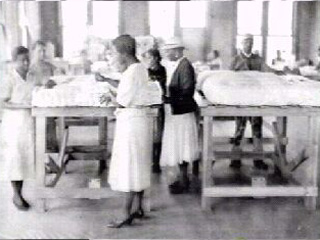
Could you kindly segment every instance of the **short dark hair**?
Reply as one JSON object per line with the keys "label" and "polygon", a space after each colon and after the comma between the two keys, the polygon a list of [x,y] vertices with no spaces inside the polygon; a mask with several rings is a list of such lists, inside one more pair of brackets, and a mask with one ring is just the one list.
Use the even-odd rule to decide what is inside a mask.
{"label": "short dark hair", "polygon": [[37,40],[33,45],[32,47],[33,51],[37,46],[41,46],[46,47],[46,42],[41,40]]}
{"label": "short dark hair", "polygon": [[135,56],[136,54],[136,41],[134,38],[127,34],[123,35],[121,35],[112,41],[112,43],[115,47],[118,53],[119,52],[121,54],[127,54],[125,55]]}
{"label": "short dark hair", "polygon": [[12,60],[15,61],[16,61],[19,55],[28,54],[29,54],[29,50],[25,47],[23,46],[19,46],[17,47],[12,50]]}
{"label": "short dark hair", "polygon": [[150,48],[152,49],[149,49],[146,53],[150,54],[151,56],[158,59],[158,63],[159,62],[162,60],[161,55],[159,50],[155,48]]}

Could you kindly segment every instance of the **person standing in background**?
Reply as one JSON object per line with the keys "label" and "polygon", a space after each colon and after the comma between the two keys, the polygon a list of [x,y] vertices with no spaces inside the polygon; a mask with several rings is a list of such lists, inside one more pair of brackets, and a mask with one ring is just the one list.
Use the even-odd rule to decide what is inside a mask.
{"label": "person standing in background", "polygon": [[211,70],[221,70],[222,68],[222,61],[220,57],[220,52],[217,50],[213,50],[212,53],[213,53],[213,57],[208,63],[209,65]]}
{"label": "person standing in background", "polygon": [[[239,54],[235,56],[231,64],[230,70],[237,71],[254,71],[271,72],[275,72],[271,68],[267,66],[263,60],[259,55],[252,52],[254,42],[253,35],[247,33],[242,40],[242,48]],[[262,117],[250,117],[245,116],[241,117],[236,117],[236,128],[233,145],[233,151],[239,151],[240,149],[241,142],[243,138],[246,127],[248,121],[251,123],[253,139],[253,143],[255,151],[262,152],[263,148],[262,141],[262,125],[263,121]],[[268,165],[261,159],[254,159],[254,165],[257,169],[268,170]],[[235,168],[241,168],[241,163],[240,159],[232,159],[231,162],[230,167]]]}
{"label": "person standing in background", "polygon": [[[161,88],[164,100],[166,89],[166,70],[161,64],[161,57],[160,53],[158,49],[153,48],[148,50],[144,55],[144,59],[146,63],[148,70],[149,79],[152,81],[157,81]],[[153,164],[152,169],[153,173],[161,173],[160,162],[160,156],[162,143],[162,139],[164,123],[164,109],[162,105],[159,110],[159,115],[157,119],[157,125],[155,135],[153,151]]]}

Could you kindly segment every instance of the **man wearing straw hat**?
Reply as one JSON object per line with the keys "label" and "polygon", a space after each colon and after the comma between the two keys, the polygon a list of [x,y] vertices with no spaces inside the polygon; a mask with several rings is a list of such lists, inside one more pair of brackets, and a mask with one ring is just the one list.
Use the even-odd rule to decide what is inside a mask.
{"label": "man wearing straw hat", "polygon": [[[266,65],[264,61],[259,55],[252,52],[253,45],[254,41],[252,34],[246,34],[242,40],[242,48],[239,54],[235,56],[231,65],[231,70],[238,71],[253,71],[274,72],[271,68]],[[253,139],[253,143],[255,151],[261,152],[263,148],[262,143],[262,117],[236,117],[236,129],[234,138],[233,147],[234,151],[239,151],[242,138],[243,138],[247,122],[248,121],[251,123]],[[254,167],[258,169],[264,170],[268,170],[268,164],[264,163],[262,159],[254,159]],[[240,159],[232,159],[230,166],[232,168],[241,168],[241,163]]]}

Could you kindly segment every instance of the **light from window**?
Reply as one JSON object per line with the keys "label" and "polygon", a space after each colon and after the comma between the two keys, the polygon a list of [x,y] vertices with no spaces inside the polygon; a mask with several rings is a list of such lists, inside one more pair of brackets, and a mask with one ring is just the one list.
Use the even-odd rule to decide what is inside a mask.
{"label": "light from window", "polygon": [[205,28],[206,26],[206,16],[207,2],[205,1],[198,1],[190,2],[192,1],[188,2],[180,2],[180,27],[185,28]]}
{"label": "light from window", "polygon": [[84,48],[84,43],[86,39],[87,35],[87,1],[61,1],[62,18],[63,30],[63,56],[67,59],[74,56],[78,55],[80,51]]}
{"label": "light from window", "polygon": [[154,1],[150,1],[149,4],[149,10],[150,34],[155,37],[159,37],[164,39],[168,39],[169,38],[174,37],[175,19],[175,11],[176,3],[173,1],[162,1],[164,2],[158,1],[160,2]]}
{"label": "light from window", "polygon": [[238,9],[237,11],[238,15],[237,20],[238,28],[238,35],[243,35],[247,33],[250,33],[254,35],[261,35],[262,21],[262,16],[263,4],[262,2],[248,1],[239,1],[237,7],[238,5]]}
{"label": "light from window", "polygon": [[109,39],[117,37],[119,33],[119,18],[118,20],[119,14],[119,5],[118,1],[94,1],[92,2],[93,6],[93,25],[91,30],[91,34],[95,35],[94,36],[106,39]]}
{"label": "light from window", "polygon": [[267,63],[270,64],[272,63],[272,59],[275,59],[277,55],[277,53],[278,49],[281,53],[282,58],[288,61],[292,56],[292,37],[290,36],[271,36],[273,37],[268,37],[267,42]]}
{"label": "light from window", "polygon": [[293,4],[291,1],[271,2],[270,0],[269,4],[268,23],[268,35],[292,36],[292,26]]}

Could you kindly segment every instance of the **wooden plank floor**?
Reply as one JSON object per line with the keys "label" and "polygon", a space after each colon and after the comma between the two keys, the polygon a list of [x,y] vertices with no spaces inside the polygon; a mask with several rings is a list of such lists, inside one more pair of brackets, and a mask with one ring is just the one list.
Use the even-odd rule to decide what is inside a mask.
{"label": "wooden plank floor", "polygon": [[[211,211],[202,212],[200,206],[200,194],[195,191],[188,194],[178,195],[170,195],[167,188],[165,174],[153,175],[152,196],[152,210],[149,214],[151,219],[140,221],[136,221],[133,227],[120,229],[109,229],[105,226],[109,221],[121,214],[122,201],[121,196],[109,199],[56,199],[48,201],[49,212],[40,213],[34,208],[36,193],[33,182],[27,182],[25,188],[25,196],[34,207],[27,212],[21,212],[16,210],[11,202],[12,191],[9,183],[0,182],[0,239],[10,238],[15,239],[33,239],[37,238],[56,239],[98,238],[103,239],[165,239],[291,239],[320,239],[320,211],[310,212],[305,209],[302,198],[266,198],[262,199],[242,198],[220,198],[214,199]],[[97,162],[71,162],[68,168],[70,173],[62,178],[58,187],[86,187],[89,179],[96,176]],[[214,172],[217,183],[223,183],[227,177],[238,175],[228,168],[228,161],[215,163]],[[89,139],[88,136],[95,136],[90,132],[96,130],[92,129],[81,133],[80,140],[85,136],[88,143],[95,144],[94,139]],[[231,178],[234,182],[247,184],[248,180],[245,174],[238,178]],[[251,162],[246,160],[244,170],[250,168]],[[73,139],[73,144],[81,144],[77,139]]]}

